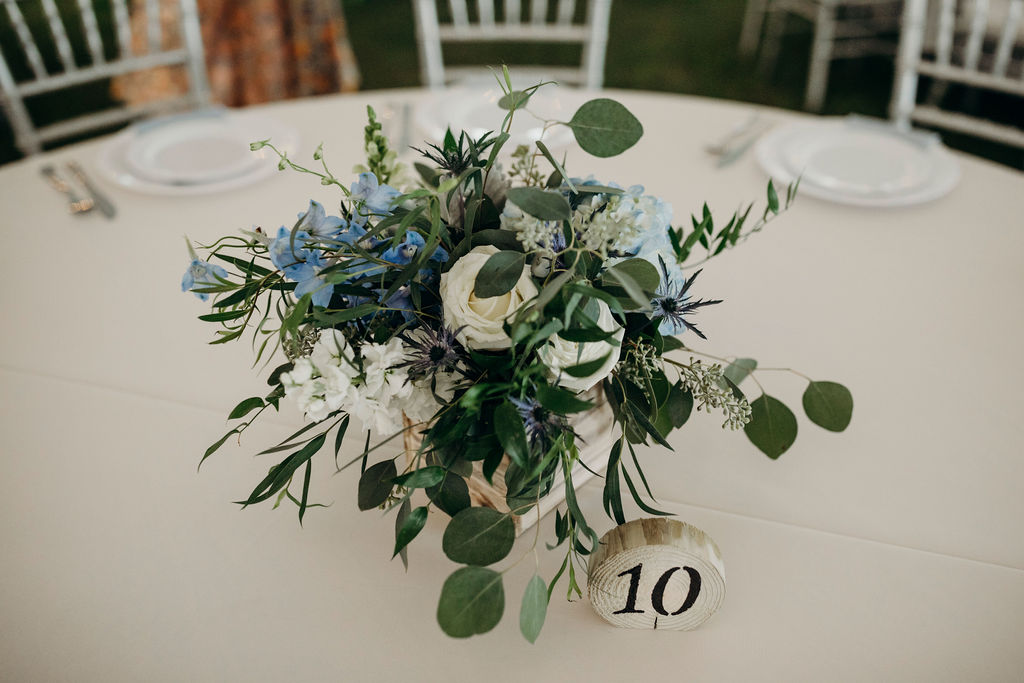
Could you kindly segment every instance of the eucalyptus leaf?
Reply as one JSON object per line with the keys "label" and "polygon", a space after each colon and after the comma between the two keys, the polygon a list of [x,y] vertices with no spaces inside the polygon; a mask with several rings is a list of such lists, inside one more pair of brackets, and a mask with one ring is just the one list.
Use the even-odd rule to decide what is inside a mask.
{"label": "eucalyptus leaf", "polygon": [[562,388],[539,384],[536,389],[536,396],[539,403],[545,408],[553,412],[563,415],[586,411],[594,407],[592,402],[580,399],[572,392]]}
{"label": "eucalyptus leaf", "polygon": [[511,91],[498,100],[498,106],[504,110],[509,110],[520,109],[526,106],[530,97],[530,93],[519,91]]}
{"label": "eucalyptus leaf", "polygon": [[596,157],[611,157],[619,154],[631,147],[639,140],[643,133],[643,126],[626,107],[616,101],[606,98],[599,98],[587,102],[578,109],[568,124],[581,148]]}
{"label": "eucalyptus leaf", "polygon": [[751,404],[751,421],[744,427],[744,431],[753,444],[770,458],[776,459],[790,447],[797,437],[797,421],[792,411],[779,400],[767,394],[763,394]]}
{"label": "eucalyptus leaf", "polygon": [[739,358],[734,361],[724,370],[723,375],[737,386],[757,368],[757,362],[755,359],[745,358]]}
{"label": "eucalyptus leaf", "polygon": [[437,613],[438,622],[444,632],[452,637],[464,638],[490,631],[500,620],[503,613],[505,600],[501,574],[492,570],[481,567],[470,566],[458,569],[448,577],[442,588]]}
{"label": "eucalyptus leaf", "polygon": [[523,247],[522,243],[518,239],[514,231],[490,228],[492,229],[477,230],[472,233],[471,241],[473,246],[489,245],[494,246],[504,251],[522,251]]}
{"label": "eucalyptus leaf", "polygon": [[397,474],[397,470],[393,460],[385,460],[366,469],[360,477],[358,485],[357,501],[359,509],[364,511],[378,507],[385,503],[393,488],[393,479]]}
{"label": "eucalyptus leaf", "polygon": [[529,642],[534,643],[539,635],[545,621],[548,602],[547,588],[543,579],[538,575],[534,575],[528,583],[522,601],[520,613],[520,631]]}
{"label": "eucalyptus leaf", "polygon": [[611,276],[618,282],[617,275],[625,273],[646,293],[652,293],[656,291],[660,283],[660,276],[656,267],[647,260],[639,258],[631,258],[615,264],[606,271],[603,277]]}
{"label": "eucalyptus leaf", "polygon": [[588,377],[601,369],[610,354],[606,354],[600,358],[589,362],[563,368],[563,371],[570,376],[580,378]]}
{"label": "eucalyptus leaf", "polygon": [[684,388],[681,383],[675,383],[671,389],[665,407],[675,428],[681,428],[688,420],[692,411],[694,400],[691,392]]}
{"label": "eucalyptus leaf", "polygon": [[810,420],[817,425],[830,431],[839,432],[844,431],[851,421],[853,408],[853,396],[845,386],[834,382],[824,381],[811,381],[804,393],[802,399],[804,410]]}
{"label": "eucalyptus leaf", "polygon": [[454,516],[463,510],[471,507],[471,501],[468,486],[464,478],[450,470],[439,484],[426,489],[427,495],[439,508],[450,516]]}
{"label": "eucalyptus leaf", "polygon": [[543,220],[571,220],[572,211],[568,201],[561,193],[549,191],[533,187],[515,187],[508,190],[507,198],[524,212],[536,218]]}
{"label": "eucalyptus leaf", "polygon": [[453,517],[446,528],[442,541],[442,548],[446,556],[456,562],[469,565],[486,566],[499,561],[508,555],[515,541],[515,525],[510,515],[499,512],[491,508],[478,506],[466,508]]}
{"label": "eucalyptus leaf", "polygon": [[500,251],[491,255],[478,272],[475,280],[474,291],[477,297],[484,298],[500,296],[512,290],[522,276],[525,265],[525,254],[513,251]]}

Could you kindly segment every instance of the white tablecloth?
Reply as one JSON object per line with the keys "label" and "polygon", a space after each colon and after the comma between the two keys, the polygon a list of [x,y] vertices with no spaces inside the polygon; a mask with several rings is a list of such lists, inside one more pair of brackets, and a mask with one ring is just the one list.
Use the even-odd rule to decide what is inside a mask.
{"label": "white tablecloth", "polygon": [[[411,548],[409,573],[391,561],[393,519],[355,509],[355,471],[334,475],[331,463],[313,470],[312,495],[332,508],[310,510],[301,529],[292,509],[235,507],[272,463],[251,455],[301,424],[293,410],[273,416],[195,470],[202,451],[226,430],[225,414],[239,399],[267,390],[246,343],[210,347],[211,326],[194,319],[207,308],[178,288],[187,260],[182,235],[203,243],[245,227],[290,225],[312,197],[333,206],[338,197],[309,177],[288,173],[220,196],[152,197],[107,186],[120,211],[116,220],[70,216],[37,171],[43,162],[92,161],[103,143],[95,140],[0,169],[0,308],[4,323],[0,360],[4,411],[0,420],[0,681],[463,680],[525,681],[671,679],[714,680],[1019,680],[1024,667],[1024,515],[1021,401],[1024,368],[1017,348],[1024,332],[1016,297],[1024,292],[1023,174],[961,155],[963,179],[950,196],[927,205],[883,210],[847,208],[806,197],[747,244],[708,263],[695,288],[698,296],[726,299],[698,316],[709,342],[692,345],[715,355],[755,357],[766,367],[788,367],[851,387],[857,407],[849,430],[836,436],[800,418],[798,443],[773,463],[738,433],[722,432],[718,417],[698,414],[672,440],[675,452],[653,447],[640,453],[659,503],[715,537],[724,554],[728,589],[722,610],[696,632],[632,632],[609,627],[584,604],[553,600],[541,639],[531,647],[518,634],[518,601],[534,564],[528,560],[508,572],[506,616],[493,633],[463,641],[445,637],[433,617],[441,584],[454,567],[438,550],[444,520],[434,518]],[[638,183],[672,203],[678,225],[707,202],[723,219],[743,202],[762,199],[766,179],[751,157],[718,171],[701,147],[748,116],[749,106],[677,96],[616,92],[646,127],[644,138],[623,156],[601,161],[570,150],[569,171],[627,185]],[[336,174],[360,160],[364,107],[417,99],[418,91],[392,91],[275,104],[263,111],[303,130],[303,159],[322,141]],[[762,381],[799,414],[802,379],[779,372]],[[579,494],[599,533],[614,525],[601,511],[597,481]],[[541,552],[541,575],[552,577],[562,556]],[[781,122],[800,116],[768,109],[764,117]]]}

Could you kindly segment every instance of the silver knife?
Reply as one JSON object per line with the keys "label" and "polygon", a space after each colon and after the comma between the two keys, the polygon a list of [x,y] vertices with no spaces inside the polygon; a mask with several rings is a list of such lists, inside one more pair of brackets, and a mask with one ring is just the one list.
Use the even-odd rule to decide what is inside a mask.
{"label": "silver knife", "polygon": [[86,175],[84,170],[81,165],[74,161],[69,161],[66,165],[69,170],[77,180],[91,196],[94,202],[94,206],[107,218],[114,218],[116,215],[116,208],[106,195],[104,195]]}

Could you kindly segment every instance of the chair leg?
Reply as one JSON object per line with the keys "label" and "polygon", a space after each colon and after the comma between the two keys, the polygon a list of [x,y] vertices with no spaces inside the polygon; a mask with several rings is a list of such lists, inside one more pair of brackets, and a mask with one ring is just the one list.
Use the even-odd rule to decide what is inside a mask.
{"label": "chair leg", "polygon": [[785,28],[787,14],[785,10],[770,6],[767,9],[767,15],[761,55],[758,64],[758,70],[764,76],[770,75],[774,70],[777,60]]}
{"label": "chair leg", "polygon": [[835,32],[835,8],[827,3],[820,3],[818,9],[815,24],[808,79],[806,90],[804,108],[809,111],[817,112],[821,110],[825,100]]}
{"label": "chair leg", "polygon": [[748,57],[753,56],[757,49],[763,23],[768,0],[747,0],[747,4],[739,41],[739,51],[741,55]]}

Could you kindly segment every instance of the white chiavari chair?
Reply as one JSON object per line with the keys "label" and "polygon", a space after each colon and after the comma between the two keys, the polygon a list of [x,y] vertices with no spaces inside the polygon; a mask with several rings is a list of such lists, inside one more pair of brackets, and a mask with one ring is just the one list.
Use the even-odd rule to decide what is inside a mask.
{"label": "white chiavari chair", "polygon": [[561,67],[550,65],[533,65],[528,69],[505,60],[517,75],[534,74],[564,83],[596,89],[602,87],[611,0],[505,0],[501,3],[491,0],[441,0],[446,12],[439,12],[437,0],[414,0],[418,48],[423,82],[430,87],[438,88],[450,83],[490,74],[484,66],[453,66],[445,62],[442,45],[446,43],[514,43],[521,42],[581,45],[581,58],[579,67]]}
{"label": "white chiavari chair", "polygon": [[[209,91],[204,64],[203,49],[195,0],[177,0],[174,5],[181,23],[182,44],[168,47],[164,39],[160,13],[169,3],[158,0],[146,0],[147,20],[145,40],[134,42],[147,44],[145,51],[134,51],[127,0],[110,0],[106,2],[113,20],[113,45],[105,42],[94,0],[80,0],[58,3],[53,0],[0,0],[0,11],[5,11],[18,43],[4,46],[27,67],[28,77],[16,80],[8,63],[7,51],[0,52],[0,104],[14,131],[16,145],[26,156],[41,151],[43,144],[160,112],[204,106],[209,103]],[[190,87],[186,94],[137,106],[114,105],[109,108],[43,126],[36,126],[25,99],[128,73],[181,64],[188,71]],[[76,59],[71,35],[84,42],[88,54],[85,60]]]}
{"label": "white chiavari chair", "polygon": [[[908,128],[915,123],[957,132],[1024,148],[1024,130],[1017,126],[981,118],[973,114],[955,111],[945,105],[948,85],[959,84],[975,90],[1002,93],[1024,102],[1024,0],[973,0],[966,2],[943,0],[932,3],[931,12],[927,0],[906,0],[902,33],[890,114],[898,126]],[[923,102],[918,101],[922,75],[940,86],[938,96],[925,97]]]}
{"label": "white chiavari chair", "polygon": [[739,45],[740,53],[753,56],[761,43],[760,68],[766,72],[773,71],[789,15],[802,17],[814,26],[804,106],[808,111],[820,111],[825,101],[831,62],[837,59],[852,58],[875,54],[894,55],[899,15],[899,2],[895,0],[748,0]]}

